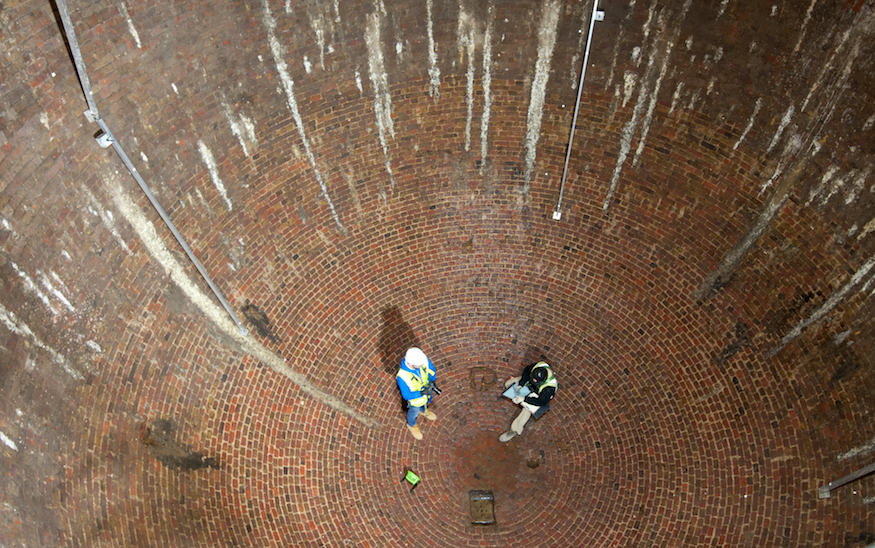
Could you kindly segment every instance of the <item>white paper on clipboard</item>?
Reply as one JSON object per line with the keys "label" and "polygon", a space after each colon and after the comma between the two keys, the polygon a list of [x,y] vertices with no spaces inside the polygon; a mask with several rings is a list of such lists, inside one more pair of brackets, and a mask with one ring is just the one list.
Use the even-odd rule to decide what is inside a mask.
{"label": "white paper on clipboard", "polygon": [[529,390],[528,386],[521,386],[517,384],[514,384],[503,393],[503,396],[508,398],[512,400],[514,398],[519,396],[524,397],[528,395],[531,391]]}

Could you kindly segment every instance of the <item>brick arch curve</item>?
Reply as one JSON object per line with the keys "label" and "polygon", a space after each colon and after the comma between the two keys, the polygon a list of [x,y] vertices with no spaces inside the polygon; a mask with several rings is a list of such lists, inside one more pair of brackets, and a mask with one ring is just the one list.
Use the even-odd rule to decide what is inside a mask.
{"label": "brick arch curve", "polygon": [[[794,326],[816,314],[872,256],[865,232],[871,195],[871,100],[857,68],[865,66],[870,7],[850,5],[830,15],[831,33],[811,26],[828,15],[815,1],[789,14],[735,3],[691,10],[680,3],[612,7],[593,47],[599,62],[585,91],[561,223],[552,221],[572,107],[574,63],[585,6],[579,2],[495,5],[487,158],[480,149],[488,7],[440,3],[338,4],[237,3],[219,7],[177,2],[158,7],[95,2],[72,9],[102,111],[143,168],[169,213],[232,303],[271,330],[242,343],[192,301],[158,250],[164,245],[192,285],[200,283],[110,152],[97,149],[77,106],[81,98],[50,8],[32,3],[3,6],[11,56],[5,66],[2,216],[3,323],[8,365],[3,373],[4,502],[14,508],[3,541],[13,545],[467,545],[521,546],[538,537],[554,545],[812,544],[843,545],[866,542],[874,528],[864,502],[873,487],[865,480],[825,502],[816,499],[816,487],[865,464],[869,427],[871,316],[866,292],[851,291],[834,310],[772,356],[768,354]],[[406,434],[388,361],[414,340],[437,362],[444,391],[420,444]],[[496,441],[514,414],[492,386],[542,355],[555,364],[562,386],[553,410],[507,446]],[[691,295],[758,221],[773,191],[803,153],[814,155],[775,219],[709,301],[698,303]],[[527,140],[543,16],[554,8],[560,12],[532,174],[527,181]],[[474,527],[467,520],[467,490],[495,490],[497,527]],[[468,115],[467,44],[474,43],[475,98]],[[425,478],[412,495],[397,481],[408,466]],[[789,68],[804,52],[834,71],[811,64],[803,79]],[[245,344],[258,344],[283,364],[253,357]],[[429,59],[429,8],[438,65]],[[140,210],[144,224],[125,214],[127,203]],[[613,181],[617,183],[607,214],[602,206]],[[802,45],[780,40],[791,28]]]}

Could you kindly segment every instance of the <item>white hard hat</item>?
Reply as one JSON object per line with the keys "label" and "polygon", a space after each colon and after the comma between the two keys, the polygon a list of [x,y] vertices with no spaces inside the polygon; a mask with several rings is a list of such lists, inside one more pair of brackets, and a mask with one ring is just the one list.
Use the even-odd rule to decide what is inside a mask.
{"label": "white hard hat", "polygon": [[422,350],[416,347],[412,347],[406,351],[405,360],[407,365],[414,366],[422,366],[426,365],[428,361],[426,356]]}

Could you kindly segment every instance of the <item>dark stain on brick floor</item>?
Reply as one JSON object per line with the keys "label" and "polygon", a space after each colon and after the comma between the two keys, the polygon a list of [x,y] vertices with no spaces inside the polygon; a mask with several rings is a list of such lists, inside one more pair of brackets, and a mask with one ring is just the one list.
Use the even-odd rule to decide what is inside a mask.
{"label": "dark stain on brick floor", "polygon": [[875,542],[875,534],[863,532],[855,536],[845,534],[845,548],[854,548],[868,546]]}
{"label": "dark stain on brick floor", "polygon": [[407,349],[414,346],[419,348],[420,344],[410,325],[405,321],[400,308],[396,306],[389,306],[381,310],[381,322],[378,345],[382,368],[385,372],[394,375],[400,367],[400,363],[405,354]]}
{"label": "dark stain on brick floor", "polygon": [[836,365],[835,372],[829,381],[832,383],[841,382],[850,378],[861,368],[861,363],[854,351],[847,347],[839,347],[836,351],[835,355]]}
{"label": "dark stain on brick floor", "polygon": [[[815,297],[815,292],[807,292],[797,288],[795,296],[787,306],[768,315],[764,323],[764,327],[768,333],[781,336],[799,315],[804,315],[804,311],[809,302]],[[779,294],[779,298],[783,298],[783,294]]]}
{"label": "dark stain on brick floor", "polygon": [[714,359],[715,363],[719,365],[725,365],[731,357],[743,349],[751,346],[751,341],[748,329],[744,322],[738,321],[735,326],[734,341],[728,343],[718,355]]}
{"label": "dark stain on brick floor", "polygon": [[143,423],[140,429],[140,441],[148,447],[151,455],[164,465],[172,469],[187,472],[207,468],[219,468],[218,460],[183,446],[172,439],[173,425],[169,419],[156,419],[156,421]]}
{"label": "dark stain on brick floor", "polygon": [[241,311],[249,324],[253,326],[261,337],[267,337],[272,343],[276,343],[280,341],[279,337],[275,333],[267,314],[247,299],[241,309]]}

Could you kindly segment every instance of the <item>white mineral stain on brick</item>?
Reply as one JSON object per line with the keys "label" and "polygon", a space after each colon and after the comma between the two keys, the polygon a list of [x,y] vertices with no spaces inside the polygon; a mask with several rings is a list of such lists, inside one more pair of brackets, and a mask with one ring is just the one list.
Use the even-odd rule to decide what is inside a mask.
{"label": "white mineral stain on brick", "polygon": [[70,293],[70,291],[66,286],[59,276],[53,271],[50,271],[50,276],[54,279],[56,284],[60,286],[62,290],[68,294]]}
{"label": "white mineral stain on brick", "polygon": [[97,353],[102,353],[102,348],[95,342],[91,340],[87,340],[85,343],[88,348]]}
{"label": "white mineral stain on brick", "polygon": [[14,262],[10,262],[11,265],[16,272],[23,281],[25,290],[35,295],[53,314],[57,315],[59,312],[51,302],[47,295],[42,292],[31,277],[25,272]]}
{"label": "white mineral stain on brick", "polygon": [[870,129],[875,123],[875,115],[871,115],[865,122],[862,128],[862,131],[866,131]]}
{"label": "white mineral stain on brick", "polygon": [[633,62],[636,66],[640,66],[641,56],[641,47],[639,46],[635,46],[632,51],[631,54],[631,58]]}
{"label": "white mineral stain on brick", "polygon": [[875,256],[871,256],[868,261],[859,267],[845,285],[838,290],[832,293],[828,299],[816,310],[808,317],[795,326],[785,335],[777,346],[768,352],[770,356],[775,354],[789,342],[797,337],[809,326],[817,322],[836,307],[850,293],[853,288],[863,280],[875,265]]}
{"label": "white mineral stain on brick", "polygon": [[18,451],[17,445],[8,437],[7,438],[6,434],[1,431],[0,432],[0,440],[7,446],[11,449],[17,451]]}
{"label": "white mineral stain on brick", "polygon": [[722,16],[725,11],[728,4],[729,4],[729,0],[721,0],[721,2],[720,6],[718,10],[717,17],[718,19]]}
{"label": "white mineral stain on brick", "polygon": [[381,30],[382,20],[378,11],[368,16],[368,25],[365,37],[369,60],[369,76],[374,92],[374,107],[378,134],[384,157],[385,165],[389,178],[391,187],[394,188],[394,180],[389,157],[387,138],[387,133],[394,139],[395,134],[392,113],[393,108],[381,43]]}
{"label": "white mineral stain on brick", "polygon": [[339,399],[319,388],[309,381],[306,376],[292,369],[283,359],[264,347],[249,334],[242,335],[237,326],[219,305],[214,304],[213,299],[205,294],[186,274],[186,268],[179,264],[158,235],[154,226],[134,203],[117,180],[105,180],[106,189],[125,218],[139,236],[148,252],[158,263],[170,278],[199,310],[232,340],[239,344],[243,351],[265,364],[275,372],[284,376],[296,384],[315,401],[339,411],[365,425],[372,428],[379,426],[375,421],[359,413]]}
{"label": "white mineral stain on brick", "polygon": [[[868,36],[873,30],[873,13],[868,10],[860,10],[852,24],[840,35],[839,42],[832,50],[827,60],[820,62],[821,68],[819,75],[811,86],[807,95],[801,106],[800,110],[805,112],[809,101],[824,82],[828,82],[826,94],[830,95],[825,99],[828,112],[820,116],[824,119],[829,119],[838,101],[838,97],[843,94],[848,79],[852,71],[853,64],[860,51],[860,40],[868,40]],[[850,51],[847,55],[840,78],[836,81],[829,81],[828,75],[834,68],[833,61],[841,55],[845,55],[845,47],[852,37],[856,37]]]}
{"label": "white mineral stain on brick", "polygon": [[355,79],[356,85],[360,93],[363,93],[363,87],[362,80],[360,72],[357,69],[355,72]]}
{"label": "white mineral stain on brick", "polygon": [[212,154],[208,147],[200,140],[197,141],[198,149],[202,159],[207,168],[213,183],[226,203],[229,211],[231,211],[233,207],[222,181],[218,173],[218,167]]}
{"label": "white mineral stain on brick", "polygon": [[781,175],[786,166],[786,164],[791,162],[796,153],[801,149],[803,144],[801,138],[795,134],[789,139],[782,152],[778,163],[773,174],[767,182],[762,185],[758,196],[762,195],[765,190],[771,186]]}
{"label": "white mineral stain on brick", "polygon": [[845,197],[845,205],[849,205],[855,202],[862,191],[864,190],[866,181],[872,170],[871,166],[864,171],[856,173]]}
{"label": "white mineral stain on brick", "polygon": [[323,177],[316,163],[316,159],[310,148],[310,144],[305,131],[303,120],[300,114],[294,92],[294,83],[289,73],[286,61],[287,53],[285,49],[278,41],[275,35],[276,22],[271,13],[268,0],[261,0],[264,13],[263,21],[268,33],[268,40],[280,81],[287,100],[287,105],[293,117],[307,157],[322,192],[322,195],[339,230],[345,234],[346,230],[343,226],[328,193]]}
{"label": "white mineral stain on brick", "polygon": [[841,190],[845,188],[845,184],[849,178],[853,177],[853,173],[846,173],[833,177],[825,194],[821,196],[820,203],[821,206],[825,205],[829,200]]}
{"label": "white mineral stain on brick", "polygon": [[15,233],[11,225],[8,220],[4,218],[0,218],[0,223],[4,229],[10,232],[14,235],[15,235]]}
{"label": "white mineral stain on brick", "polygon": [[224,102],[222,104],[226,118],[231,128],[232,132],[237,138],[246,156],[250,156],[249,148],[257,149],[258,142],[255,130],[255,126],[251,119],[242,114],[235,116],[228,104]]}
{"label": "white mineral stain on brick", "polygon": [[806,33],[807,27],[810,21],[813,10],[818,0],[812,0],[807,10],[802,24],[799,31],[799,37],[795,46],[792,53],[796,53],[800,47],[801,44]]}
{"label": "white mineral stain on brick", "polygon": [[653,0],[648,10],[647,18],[642,28],[643,39],[642,42],[646,43],[648,39],[655,14],[656,14],[656,7],[657,3],[656,0]]}
{"label": "white mineral stain on brick", "polygon": [[303,63],[306,73],[310,73],[312,69],[312,66],[307,56],[305,54],[303,58]]}
{"label": "white mineral stain on brick", "polygon": [[488,134],[492,102],[491,87],[492,57],[492,50],[491,43],[495,9],[491,1],[488,10],[488,19],[484,37],[483,60],[483,74],[481,82],[483,90],[483,111],[481,117],[481,132],[480,136],[481,158],[480,173],[482,174],[485,166],[488,153]]}
{"label": "white mineral stain on brick", "polygon": [[176,83],[171,83],[171,86],[173,90],[178,97],[179,93],[177,86],[174,84]]}
{"label": "white mineral stain on brick", "polygon": [[638,76],[636,72],[630,71],[626,71],[624,75],[623,96],[623,100],[622,105],[624,108],[631,97],[634,91]]}
{"label": "white mineral stain on brick", "polygon": [[792,119],[795,109],[794,105],[790,105],[782,119],[767,149],[767,154],[770,153],[777,143],[778,143],[783,132]]}
{"label": "white mineral stain on brick", "polygon": [[745,138],[752,127],[754,123],[756,117],[762,105],[762,98],[758,98],[755,104],[754,110],[745,129],[733,147],[733,150],[737,150],[738,147]]}
{"label": "white mineral stain on brick", "polygon": [[82,190],[88,199],[89,205],[89,209],[94,215],[98,217],[103,225],[112,235],[122,249],[127,255],[131,255],[132,253],[128,245],[118,231],[114,223],[111,215],[100,203],[89,189],[83,185]]}
{"label": "white mineral stain on brick", "polygon": [[525,184],[522,194],[527,195],[529,191],[531,176],[534,171],[538,140],[540,135],[545,97],[551,62],[556,40],[556,34],[561,4],[559,0],[547,0],[541,12],[541,18],[538,30],[538,56],[535,66],[535,72],[532,84],[526,124],[526,132],[524,144],[526,151],[526,164],[524,176]]}
{"label": "white mineral stain on brick", "polygon": [[50,129],[50,123],[49,118],[47,113],[43,112],[39,116],[41,124],[48,130]]}
{"label": "white mineral stain on brick", "polygon": [[[679,32],[679,27],[691,5],[691,0],[687,0],[683,6],[680,14],[676,18],[661,12],[657,27],[663,33],[668,27],[669,19],[675,26],[670,30],[671,35],[666,41],[666,47],[663,53],[662,65],[658,74],[653,83],[653,91],[648,93],[649,84],[653,76],[657,54],[655,51],[648,56],[648,62],[644,77],[640,79],[638,98],[634,107],[632,117],[624,126],[621,131],[619,152],[607,195],[603,203],[603,211],[607,211],[618,184],[620,175],[624,164],[631,149],[633,137],[641,119],[645,101],[649,98],[647,112],[642,123],[642,134],[638,142],[638,146],[633,163],[637,163],[644,148],[652,117],[662,80],[666,72],[674,42]],[[645,24],[645,39],[648,34],[655,6],[655,0],[651,6],[648,20]],[[693,102],[698,97],[694,93]],[[659,42],[655,38],[654,45]]]}
{"label": "white mineral stain on brick", "polygon": [[4,324],[8,330],[16,334],[30,339],[35,346],[47,352],[50,356],[53,363],[61,368],[72,377],[76,379],[82,379],[83,377],[79,372],[71,368],[67,362],[64,356],[42,342],[25,323],[21,321],[10,311],[9,311],[0,303],[0,323]]}
{"label": "white mineral stain on brick", "polygon": [[428,57],[429,91],[429,95],[437,101],[440,95],[440,70],[437,64],[438,60],[437,51],[437,46],[434,39],[432,11],[433,9],[433,0],[427,0],[426,4],[427,10],[427,27],[428,49]]}
{"label": "white mineral stain on brick", "polygon": [[676,86],[676,88],[673,94],[669,112],[668,113],[669,117],[673,113],[680,99],[681,95],[684,85],[684,81],[679,81]]}
{"label": "white mineral stain on brick", "polygon": [[50,294],[52,295],[71,312],[75,312],[75,309],[63,293],[53,285],[46,275],[46,274],[40,271],[37,271],[37,275],[43,288]]}
{"label": "white mineral stain on brick", "polygon": [[460,53],[460,60],[467,60],[466,79],[466,104],[467,110],[465,130],[465,152],[469,151],[471,142],[471,129],[473,117],[475,63],[476,43],[476,21],[472,15],[466,13],[464,5],[460,3],[457,31],[457,42]]}
{"label": "white mineral stain on brick", "polygon": [[128,29],[131,34],[135,40],[137,47],[141,49],[142,45],[137,31],[130,16],[126,7],[124,3],[120,3],[119,6],[120,10],[124,17],[127,23]]}
{"label": "white mineral stain on brick", "polygon": [[641,82],[639,97],[633,109],[632,118],[623,126],[620,136],[620,147],[618,153],[617,161],[612,176],[608,192],[603,205],[603,211],[607,211],[614,193],[618,184],[623,165],[631,149],[631,145],[638,123],[639,118],[643,109],[643,101],[647,77],[652,70],[655,57],[651,56],[646,70],[645,77]]}
{"label": "white mineral stain on brick", "polygon": [[814,199],[824,191],[829,182],[838,171],[839,167],[835,165],[831,165],[823,175],[819,184],[810,190],[809,196],[805,206],[808,207]]}
{"label": "white mineral stain on brick", "polygon": [[72,261],[72,258],[66,250],[62,250],[61,253],[66,259],[68,261]]}
{"label": "white mineral stain on brick", "polygon": [[[324,70],[325,66],[326,34],[330,33],[330,23],[326,22],[327,17],[323,13],[319,13],[314,16],[308,12],[308,16],[310,25],[316,37],[316,43],[319,49],[320,67]],[[308,68],[307,73],[311,72]]]}
{"label": "white mineral stain on brick", "polygon": [[860,233],[856,239],[859,241],[867,235],[875,230],[875,216],[866,223]]}
{"label": "white mineral stain on brick", "polygon": [[[646,143],[646,139],[649,131],[662,82],[665,76],[673,47],[673,39],[669,39],[666,44],[666,48],[663,54],[662,66],[650,95],[647,111],[642,122],[641,135],[638,142],[638,146],[632,163],[633,167],[637,167]],[[689,5],[689,0],[681,17],[682,20]],[[661,26],[665,23],[660,19]]]}

